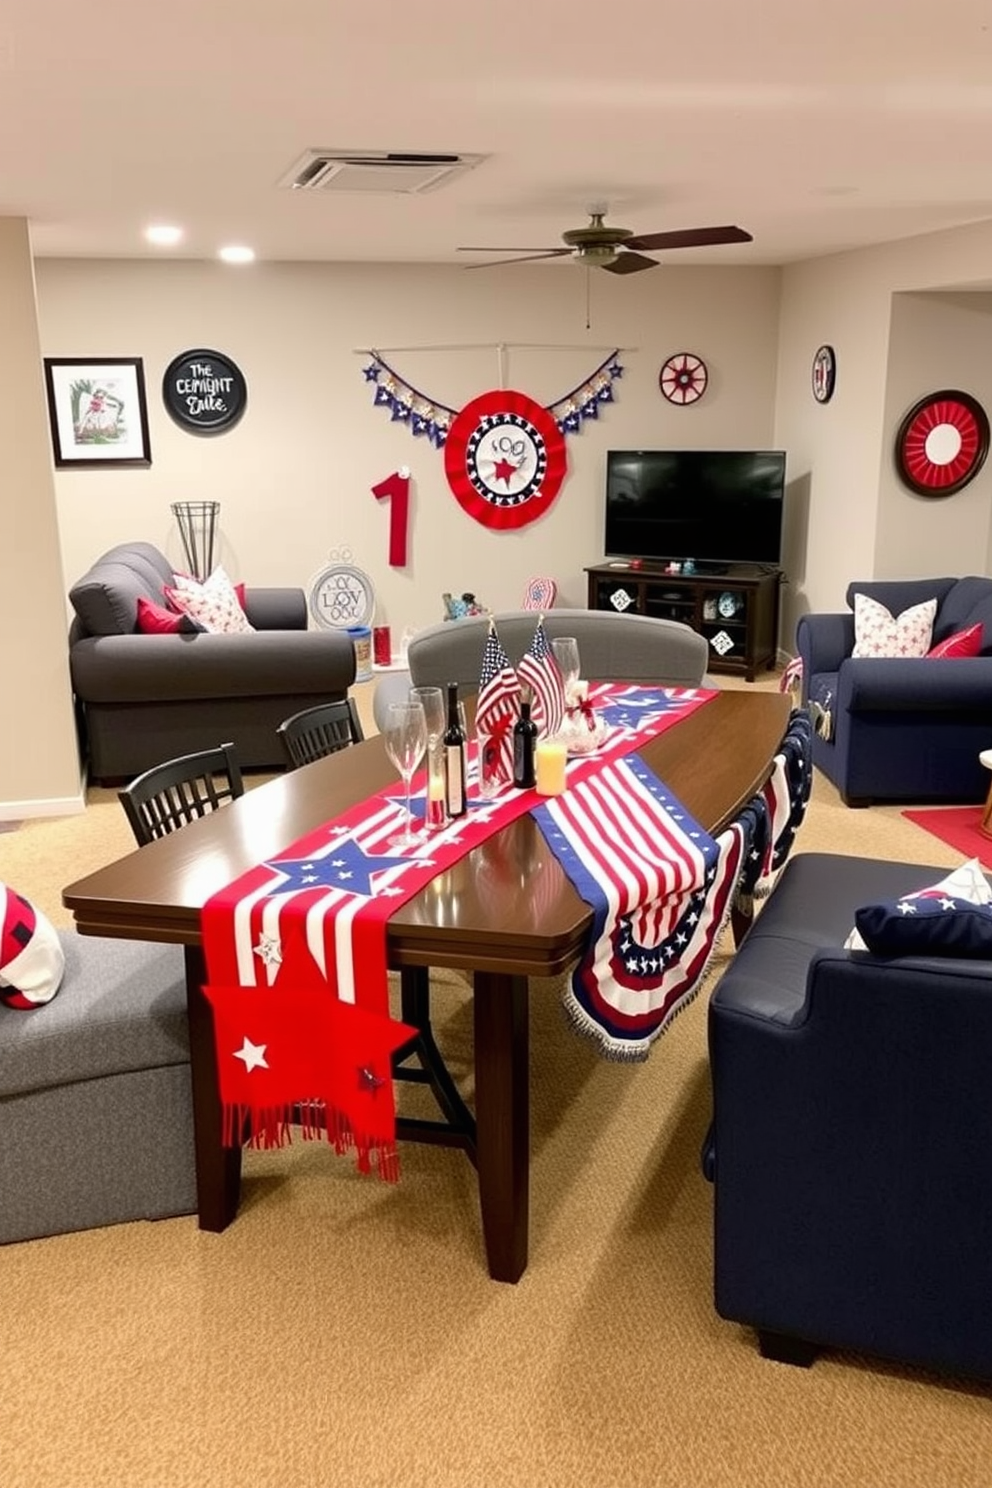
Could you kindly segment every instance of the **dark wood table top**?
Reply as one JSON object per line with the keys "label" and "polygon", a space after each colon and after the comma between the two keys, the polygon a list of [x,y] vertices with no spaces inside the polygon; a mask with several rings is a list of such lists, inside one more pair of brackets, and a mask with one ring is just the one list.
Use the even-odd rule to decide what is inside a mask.
{"label": "dark wood table top", "polygon": [[[197,945],[202,904],[223,886],[397,778],[378,737],[255,787],[230,805],[65,887],[62,898],[81,933]],[[451,967],[528,975],[553,975],[565,969],[583,948],[591,917],[530,816],[526,814],[468,854],[396,911],[387,925],[389,965]],[[769,765],[785,729],[791,705],[787,694],[726,690],[648,744],[639,753],[702,826],[715,834],[734,818],[767,777]]]}

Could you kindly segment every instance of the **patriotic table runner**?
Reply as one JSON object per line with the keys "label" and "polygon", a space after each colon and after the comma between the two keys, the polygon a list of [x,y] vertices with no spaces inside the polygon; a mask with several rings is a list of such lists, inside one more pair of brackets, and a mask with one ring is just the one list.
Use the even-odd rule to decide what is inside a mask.
{"label": "patriotic table runner", "polygon": [[575,1028],[592,1038],[606,1057],[619,1060],[645,1059],[654,1041],[694,996],[730,909],[747,847],[745,827],[735,822],[715,841],[636,755],[615,761],[534,810],[534,817],[577,892],[593,908],[593,927],[585,953],[574,972],[564,1003]]}
{"label": "patriotic table runner", "polygon": [[[204,991],[212,1007],[226,1144],[239,1144],[246,1130],[255,1146],[283,1145],[297,1120],[305,1136],[327,1135],[339,1151],[354,1149],[359,1168],[392,1179],[398,1175],[391,1055],[417,1032],[389,1015],[385,923],[398,907],[465,854],[541,800],[534,792],[505,788],[489,800],[480,798],[474,745],[469,747],[468,814],[423,837],[412,850],[398,851],[388,845],[403,823],[404,799],[398,786],[378,793],[251,870],[208,900],[201,917],[208,978]],[[607,734],[596,756],[569,761],[568,787],[581,786],[716,695],[710,690],[601,684],[589,692]],[[674,872],[672,886],[682,895],[702,870],[702,859]],[[414,780],[413,807],[422,815],[427,784],[425,771]]]}

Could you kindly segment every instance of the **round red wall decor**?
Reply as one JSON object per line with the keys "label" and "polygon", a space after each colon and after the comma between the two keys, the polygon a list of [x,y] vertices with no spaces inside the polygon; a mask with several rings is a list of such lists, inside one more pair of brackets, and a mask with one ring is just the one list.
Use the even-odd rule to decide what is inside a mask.
{"label": "round red wall decor", "polygon": [[699,400],[705,391],[708,383],[708,370],[702,358],[693,353],[683,352],[671,356],[663,363],[659,375],[659,386],[664,397],[673,404],[685,406]]}
{"label": "round red wall decor", "polygon": [[962,489],[979,473],[988,452],[990,431],[988,418],[981,404],[971,395],[956,389],[945,389],[926,395],[909,410],[900,424],[895,443],[895,459],[898,472],[906,487],[920,495],[934,497],[950,495]]}
{"label": "round red wall decor", "polygon": [[472,400],[454,418],[444,444],[445,474],[453,493],[466,513],[486,526],[498,530],[518,528],[533,522],[548,510],[564,479],[567,461],[565,439],[553,415],[526,394],[513,390],[492,390]]}

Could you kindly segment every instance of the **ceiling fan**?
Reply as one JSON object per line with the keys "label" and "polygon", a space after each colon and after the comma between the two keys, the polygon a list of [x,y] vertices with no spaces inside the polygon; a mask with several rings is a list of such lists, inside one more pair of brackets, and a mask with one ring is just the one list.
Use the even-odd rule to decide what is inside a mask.
{"label": "ceiling fan", "polygon": [[[616,274],[630,274],[659,266],[658,260],[645,256],[641,250],[656,251],[752,241],[752,234],[736,226],[722,226],[643,234],[636,234],[630,229],[605,225],[604,211],[590,211],[591,222],[588,226],[566,231],[562,234],[563,247],[532,249],[461,247],[456,251],[478,253],[514,253],[522,256],[499,260],[500,264],[515,263],[570,256],[590,267],[600,267]],[[492,264],[468,264],[465,268],[482,268],[496,266]]]}

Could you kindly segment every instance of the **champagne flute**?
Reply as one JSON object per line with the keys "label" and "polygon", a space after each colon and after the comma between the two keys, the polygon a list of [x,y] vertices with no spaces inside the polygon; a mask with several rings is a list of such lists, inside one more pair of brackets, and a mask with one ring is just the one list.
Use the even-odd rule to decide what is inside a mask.
{"label": "champagne flute", "polygon": [[419,702],[424,711],[427,730],[428,754],[440,738],[445,729],[446,717],[444,695],[441,687],[431,686],[410,687],[408,699],[412,702]]}
{"label": "champagne flute", "polygon": [[384,734],[384,744],[388,756],[404,782],[406,794],[406,817],[403,831],[388,839],[391,846],[407,849],[418,844],[418,838],[413,829],[414,820],[411,808],[411,783],[413,774],[423,758],[427,745],[427,723],[423,707],[418,701],[392,703],[389,707]]}
{"label": "champagne flute", "polygon": [[580,667],[579,651],[577,639],[573,637],[557,637],[551,640],[552,651],[562,674],[566,703],[571,703],[574,686],[579,677]]}

